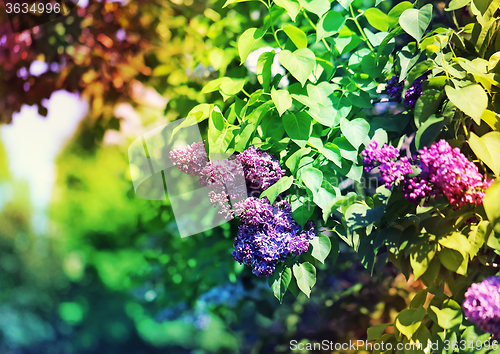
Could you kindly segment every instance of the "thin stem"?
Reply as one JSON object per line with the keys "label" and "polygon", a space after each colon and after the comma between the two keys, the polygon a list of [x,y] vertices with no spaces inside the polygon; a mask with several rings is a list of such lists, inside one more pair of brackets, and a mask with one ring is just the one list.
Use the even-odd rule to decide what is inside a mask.
{"label": "thin stem", "polygon": [[273,33],[275,39],[279,47],[279,48],[283,50],[283,48],[278,39],[277,34],[277,33],[274,28],[274,24],[272,22],[271,26]]}
{"label": "thin stem", "polygon": [[250,94],[248,94],[242,87],[242,90],[241,90],[246,96],[250,98]]}
{"label": "thin stem", "polygon": [[[303,11],[304,16],[308,21],[315,31],[317,31],[317,27],[316,26],[312,21],[307,14],[306,10],[302,7],[301,6],[302,13]],[[322,41],[325,46],[329,52],[331,52],[331,48],[328,44],[324,38],[322,38]]]}
{"label": "thin stem", "polygon": [[324,59],[320,57],[316,57],[316,60],[324,62],[328,64],[334,68],[333,62],[332,64],[331,62]]}
{"label": "thin stem", "polygon": [[354,21],[363,39],[366,43],[372,52],[375,52],[374,48],[369,41],[361,27],[358,21],[356,15],[355,17],[354,12],[351,4],[350,6],[349,6],[352,18],[348,18]]}

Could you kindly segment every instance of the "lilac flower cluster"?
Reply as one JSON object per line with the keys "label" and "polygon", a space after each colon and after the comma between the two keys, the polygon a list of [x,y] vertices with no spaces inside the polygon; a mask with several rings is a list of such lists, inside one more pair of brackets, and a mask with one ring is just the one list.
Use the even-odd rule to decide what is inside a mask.
{"label": "lilac flower cluster", "polygon": [[401,100],[401,96],[404,86],[404,80],[401,82],[399,82],[399,77],[400,76],[396,75],[390,79],[388,80],[386,88],[387,93],[391,98],[395,98],[399,101]]}
{"label": "lilac flower cluster", "polygon": [[[228,220],[238,216],[241,222],[238,234],[234,240],[233,258],[239,262],[252,267],[253,273],[259,276],[268,276],[273,273],[277,264],[286,260],[293,254],[299,255],[307,251],[310,241],[315,235],[315,231],[313,222],[308,222],[304,230],[293,220],[291,207],[289,203],[283,200],[271,205],[268,199],[261,199],[255,198],[285,175],[285,171],[273,156],[252,146],[240,154],[229,159],[208,161],[203,143],[195,143],[185,148],[172,151],[170,157],[174,165],[186,173],[199,176],[199,184],[210,188],[209,197],[212,204],[221,206],[222,213]],[[246,182],[246,189],[244,184],[237,183],[242,180]],[[233,201],[233,208],[229,205]]]}
{"label": "lilac flower cluster", "polygon": [[[199,176],[199,183],[210,189],[209,196],[211,204],[221,206],[221,212],[227,219],[232,219],[230,202],[249,196],[259,197],[262,191],[268,188],[284,176],[285,172],[273,156],[252,146],[240,154],[229,159],[209,161],[207,155],[204,142],[190,144],[184,148],[172,150],[169,155],[173,165],[178,167],[181,171],[187,174]],[[245,181],[246,189],[242,189],[243,185],[242,181]]]}
{"label": "lilac flower cluster", "polygon": [[247,185],[248,191],[248,195],[257,197],[260,196],[261,192],[265,190],[275,183],[282,177],[285,175],[285,170],[282,169],[278,161],[271,155],[266,152],[260,150],[253,146],[250,147],[237,156],[242,164]]}
{"label": "lilac flower cluster", "polygon": [[235,200],[246,197],[246,190],[242,187],[240,182],[244,180],[244,176],[242,168],[237,158],[233,158],[224,160],[215,160],[209,161],[205,149],[204,143],[194,143],[183,148],[172,150],[169,154],[173,165],[178,167],[184,173],[200,177],[198,182],[203,186],[210,188],[209,197],[211,202],[214,206],[218,205],[222,208],[220,212],[227,220],[232,219],[230,200]]}
{"label": "lilac flower cluster", "polygon": [[[429,73],[427,73],[414,80],[413,84],[406,90],[404,97],[403,104],[411,108],[415,107],[416,102],[422,93],[422,87],[423,83],[428,77]],[[398,99],[400,102],[403,91],[405,79],[399,82],[399,77],[400,76],[396,75],[387,81],[386,91],[389,97]]]}
{"label": "lilac flower cluster", "polygon": [[403,103],[407,106],[411,107],[415,107],[416,102],[421,95],[422,93],[422,88],[423,82],[427,79],[428,75],[427,73],[414,80],[413,84],[409,87],[405,93],[405,97]]}
{"label": "lilac flower cluster", "polygon": [[406,156],[397,161],[400,155],[399,150],[394,147],[385,144],[382,148],[378,149],[378,142],[374,140],[366,147],[362,153],[364,166],[365,171],[370,172],[374,167],[379,166],[381,175],[380,180],[384,182],[387,188],[389,188],[394,184],[398,184],[408,174],[413,172],[410,161]]}
{"label": "lilac flower cluster", "polygon": [[465,299],[462,306],[465,314],[468,319],[476,324],[483,331],[491,333],[496,339],[500,339],[500,276],[491,276],[479,283],[472,284],[465,294]]}
{"label": "lilac flower cluster", "polygon": [[[376,140],[369,144],[362,153],[364,165],[367,172],[378,166],[381,174],[380,178],[388,188],[401,183],[404,195],[407,200],[418,203],[423,200],[427,201],[440,195],[446,196],[451,204],[458,208],[468,204],[481,205],[487,189],[493,181],[485,179],[475,164],[471,162],[461,153],[459,148],[453,148],[443,139],[439,141],[418,151],[419,155],[412,158],[404,157],[399,158],[399,151],[393,147],[385,145],[379,149]],[[417,166],[421,171],[418,176],[409,176],[417,170]]]}
{"label": "lilac flower cluster", "polygon": [[178,167],[182,172],[191,175],[199,175],[201,171],[209,161],[206,153],[205,146],[203,142],[194,143],[185,147],[186,148],[172,150],[169,154],[173,165]]}
{"label": "lilac flower cluster", "polygon": [[241,264],[251,266],[254,274],[263,277],[271,275],[279,262],[286,261],[292,253],[298,255],[307,251],[310,241],[315,235],[314,225],[309,221],[304,230],[293,220],[291,206],[287,201],[283,200],[272,206],[266,198],[260,199],[249,197],[235,205],[235,213],[241,220],[238,234],[234,242],[233,258]]}

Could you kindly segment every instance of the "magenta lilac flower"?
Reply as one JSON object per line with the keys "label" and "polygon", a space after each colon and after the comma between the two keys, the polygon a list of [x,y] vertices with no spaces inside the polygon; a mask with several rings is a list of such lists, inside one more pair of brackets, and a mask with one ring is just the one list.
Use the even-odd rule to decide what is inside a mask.
{"label": "magenta lilac flower", "polygon": [[268,188],[284,176],[285,172],[281,167],[278,161],[271,155],[252,146],[240,154],[224,160],[208,160],[204,145],[202,142],[189,145],[184,148],[171,151],[170,156],[173,164],[179,168],[182,172],[200,177],[199,183],[211,190],[208,195],[212,204],[221,207],[220,213],[228,219],[232,218],[231,205],[239,200],[248,196],[260,196],[261,192]]}
{"label": "magenta lilac flower", "polygon": [[399,77],[397,74],[387,81],[386,91],[389,96],[389,97],[398,99],[398,101],[400,101],[404,85],[404,80],[401,82],[399,82]]}
{"label": "magenta lilac flower", "polygon": [[285,170],[282,169],[278,161],[271,155],[266,152],[260,150],[253,146],[250,147],[237,156],[243,167],[246,181],[247,181],[248,195],[257,197],[260,196],[261,192],[265,190],[275,183],[282,177],[285,175]]}
{"label": "magenta lilac flower", "polygon": [[169,154],[172,162],[174,166],[176,166],[184,173],[192,175],[198,175],[208,162],[208,158],[203,141],[198,143],[194,143],[185,147],[186,148],[172,150]]}
{"label": "magenta lilac flower", "polygon": [[254,274],[258,276],[268,276],[273,273],[278,263],[285,261],[293,254],[301,254],[307,251],[311,239],[315,236],[314,224],[310,221],[304,230],[293,220],[290,204],[283,200],[272,206],[266,198],[260,199],[249,197],[235,205],[235,213],[241,220],[238,234],[234,241],[233,258],[241,264],[251,266]]}
{"label": "magenta lilac flower", "polygon": [[412,165],[408,157],[403,157],[397,161],[389,161],[385,162],[380,165],[381,180],[384,182],[386,187],[389,188],[394,184],[397,185],[401,181],[403,181],[406,175],[413,173]]}
{"label": "magenta lilac flower", "polygon": [[371,141],[362,152],[364,166],[366,172],[369,172],[375,167],[379,164],[384,163],[395,160],[400,156],[399,150],[393,146],[389,146],[385,143],[383,147],[378,148],[378,142],[375,140]]}
{"label": "magenta lilac flower", "polygon": [[[370,143],[362,153],[366,171],[370,171],[378,165],[381,175],[380,180],[385,183],[387,188],[400,184],[404,195],[407,200],[417,203],[431,200],[440,195],[446,196],[452,205],[459,208],[467,204],[481,205],[486,191],[493,181],[486,178],[479,172],[477,166],[461,153],[459,148],[452,148],[444,139],[418,151],[419,155],[412,158],[402,157],[398,160],[399,152],[386,146],[379,149],[376,142]],[[418,176],[411,176],[416,168],[417,166],[421,171]]]}
{"label": "magenta lilac flower", "polygon": [[476,324],[479,328],[485,332],[491,333],[496,339],[500,339],[500,276],[491,276],[479,283],[472,284],[465,294],[465,299],[462,305],[466,316],[472,322]]}
{"label": "magenta lilac flower", "polygon": [[485,179],[475,164],[468,160],[466,156],[462,154],[459,148],[453,148],[443,139],[438,142],[419,150],[421,174],[428,184],[434,187],[437,192],[446,196],[452,205],[459,207],[463,206],[468,203],[476,205],[481,205],[486,191],[493,181]]}

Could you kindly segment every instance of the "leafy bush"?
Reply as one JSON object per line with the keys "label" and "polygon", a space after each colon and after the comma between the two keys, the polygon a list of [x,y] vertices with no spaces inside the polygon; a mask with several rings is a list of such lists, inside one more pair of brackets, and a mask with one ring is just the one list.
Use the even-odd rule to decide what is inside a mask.
{"label": "leafy bush", "polygon": [[[316,281],[316,266],[328,257],[337,257],[340,239],[357,252],[364,266],[374,275],[380,274],[388,260],[408,278],[420,279],[426,287],[413,298],[409,308],[400,312],[393,323],[372,328],[367,339],[387,342],[414,343],[440,342],[439,352],[454,352],[447,343],[463,344],[460,352],[497,351],[498,347],[469,347],[470,341],[491,339],[491,333],[483,333],[465,316],[461,307],[465,292],[472,283],[497,272],[500,250],[499,203],[500,182],[494,180],[500,171],[500,141],[497,94],[499,85],[500,37],[498,33],[498,1],[451,1],[446,9],[453,24],[448,26],[433,22],[433,4],[421,5],[403,1],[385,13],[378,1],[373,8],[344,0],[330,4],[328,0],[301,1],[281,0],[274,2],[260,1],[267,12],[260,26],[248,29],[238,38],[237,45],[241,65],[259,53],[254,73],[220,77],[208,83],[202,92],[219,92],[224,101],[196,106],[188,116],[187,125],[208,121],[207,139],[209,156],[239,154],[252,146],[276,156],[287,174],[260,195],[272,203],[281,194],[290,203],[293,219],[303,228],[308,220],[313,220],[321,234],[312,240],[308,252],[283,261],[268,279],[276,297],[281,301],[287,291],[309,295]],[[500,316],[496,312],[491,320],[498,326]],[[236,6],[237,1],[228,0],[225,6]],[[284,69],[278,74],[276,58]],[[382,185],[377,182],[377,173],[381,174]]]}

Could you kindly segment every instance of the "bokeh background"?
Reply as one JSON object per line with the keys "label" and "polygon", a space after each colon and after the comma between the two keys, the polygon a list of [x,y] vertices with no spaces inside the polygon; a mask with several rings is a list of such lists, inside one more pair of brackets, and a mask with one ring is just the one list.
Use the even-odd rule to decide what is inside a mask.
{"label": "bokeh background", "polygon": [[[310,299],[287,294],[282,305],[275,299],[265,279],[257,278],[231,258],[232,240],[238,227],[234,221],[202,234],[180,239],[169,201],[144,201],[135,195],[129,171],[127,149],[131,141],[155,127],[183,117],[199,102],[224,103],[219,93],[202,93],[203,84],[219,76],[247,77],[255,84],[257,78],[250,72],[259,55],[253,55],[245,65],[239,65],[236,40],[245,29],[261,24],[265,13],[258,2],[245,2],[223,8],[224,0],[164,0],[104,1],[83,0],[67,15],[20,33],[9,34],[9,23],[0,0],[0,134],[0,353],[12,354],[131,353],[288,353],[290,340],[345,342],[365,338],[368,326],[389,322],[403,307],[422,284],[407,280],[389,265],[373,278],[363,267],[355,254],[341,245],[340,256],[322,267]],[[372,6],[371,0],[354,0],[357,8]],[[394,4],[386,0],[381,6],[387,10]]]}

